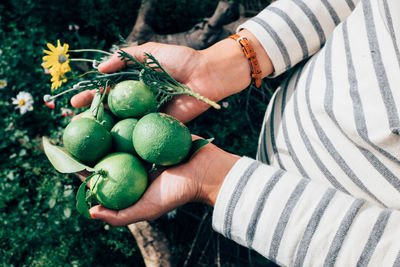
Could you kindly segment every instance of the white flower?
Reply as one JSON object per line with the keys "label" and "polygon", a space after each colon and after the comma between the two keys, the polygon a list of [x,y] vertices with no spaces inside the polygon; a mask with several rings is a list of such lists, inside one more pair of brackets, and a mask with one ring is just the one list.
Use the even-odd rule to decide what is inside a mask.
{"label": "white flower", "polygon": [[110,228],[110,227],[107,223],[104,227],[105,230],[109,230]]}
{"label": "white flower", "polygon": [[229,104],[229,102],[224,101],[223,103],[222,101],[222,105],[224,108],[228,108]]}
{"label": "white flower", "polygon": [[7,85],[7,80],[5,79],[0,79],[0,89],[2,89],[6,87]]}
{"label": "white flower", "polygon": [[3,52],[0,48],[0,57],[3,53]]}
{"label": "white flower", "polygon": [[33,105],[34,101],[32,96],[30,93],[26,92],[19,92],[16,98],[12,98],[12,104],[18,105],[14,108],[19,109],[20,109],[20,114],[24,114],[28,111],[32,111],[33,109]]}
{"label": "white flower", "polygon": [[71,116],[75,113],[70,109],[66,108],[61,108],[61,115],[65,117],[70,116]]}

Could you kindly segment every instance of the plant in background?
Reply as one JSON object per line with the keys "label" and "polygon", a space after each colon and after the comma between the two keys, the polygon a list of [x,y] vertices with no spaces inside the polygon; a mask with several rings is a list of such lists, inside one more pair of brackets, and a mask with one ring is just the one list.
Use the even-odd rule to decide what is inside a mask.
{"label": "plant in background", "polygon": [[16,98],[12,98],[12,104],[16,105],[16,107],[15,108],[20,110],[20,114],[24,114],[28,111],[32,111],[33,109],[33,105],[34,101],[31,94],[27,92],[19,92]]}
{"label": "plant in background", "polygon": [[0,79],[0,89],[4,89],[7,85],[7,79]]}

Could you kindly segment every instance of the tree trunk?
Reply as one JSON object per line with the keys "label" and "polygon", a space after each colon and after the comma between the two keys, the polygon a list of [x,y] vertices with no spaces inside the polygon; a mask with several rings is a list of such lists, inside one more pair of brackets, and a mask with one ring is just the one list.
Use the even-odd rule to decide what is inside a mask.
{"label": "tree trunk", "polygon": [[139,12],[135,25],[126,40],[129,44],[141,44],[150,41],[188,46],[197,49],[203,49],[228,36],[234,32],[234,30],[229,29],[229,32],[223,27],[230,15],[233,7],[233,3],[228,1],[219,1],[218,5],[212,17],[203,19],[200,23],[196,24],[193,28],[188,31],[174,34],[159,34],[154,31],[152,27],[152,23],[157,2],[157,0],[149,0],[143,4]]}
{"label": "tree trunk", "polygon": [[169,248],[169,243],[164,234],[159,228],[157,221],[153,222],[143,221],[128,225],[128,229],[129,229],[136,240],[142,254],[145,263],[147,267],[167,267],[174,266],[172,262],[172,257]]}

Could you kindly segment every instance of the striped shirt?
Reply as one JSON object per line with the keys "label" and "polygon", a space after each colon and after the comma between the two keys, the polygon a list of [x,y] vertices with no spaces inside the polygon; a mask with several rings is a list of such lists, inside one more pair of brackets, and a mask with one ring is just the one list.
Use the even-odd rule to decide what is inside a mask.
{"label": "striped shirt", "polygon": [[213,215],[213,226],[215,230],[243,245],[253,249],[282,266],[400,266],[400,44],[400,0],[281,0],[275,2],[259,14],[242,25],[256,36],[270,57],[275,69],[274,77],[288,70],[289,76],[276,91],[267,109],[260,136],[257,161],[243,156],[233,167],[225,179],[218,196]]}

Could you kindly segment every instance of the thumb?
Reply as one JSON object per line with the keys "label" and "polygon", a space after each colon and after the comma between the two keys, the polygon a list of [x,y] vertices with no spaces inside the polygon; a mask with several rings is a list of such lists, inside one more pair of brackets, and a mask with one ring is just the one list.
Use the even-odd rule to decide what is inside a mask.
{"label": "thumb", "polygon": [[147,220],[154,220],[159,217],[166,212],[165,207],[152,203],[144,198],[142,197],[138,202],[131,206],[125,209],[119,210],[114,210],[108,209],[100,205],[96,205],[89,210],[92,219],[102,220],[113,226],[123,226],[140,221]]}
{"label": "thumb", "polygon": [[[117,50],[110,58],[104,62],[101,63],[98,67],[98,71],[102,72],[103,73],[110,73],[115,72],[122,69],[126,66],[126,62],[121,59],[120,56],[119,52]],[[146,43],[146,44],[138,46],[130,47],[121,49],[136,58],[140,61],[143,61],[145,51],[150,53],[155,44],[151,43]]]}
{"label": "thumb", "polygon": [[124,212],[124,210],[118,210],[118,211],[105,208],[100,205],[99,205],[92,207],[89,211],[92,218],[92,219],[101,220],[111,225],[116,226],[124,226],[128,224],[143,220],[145,219],[141,218],[138,218],[135,214]]}

